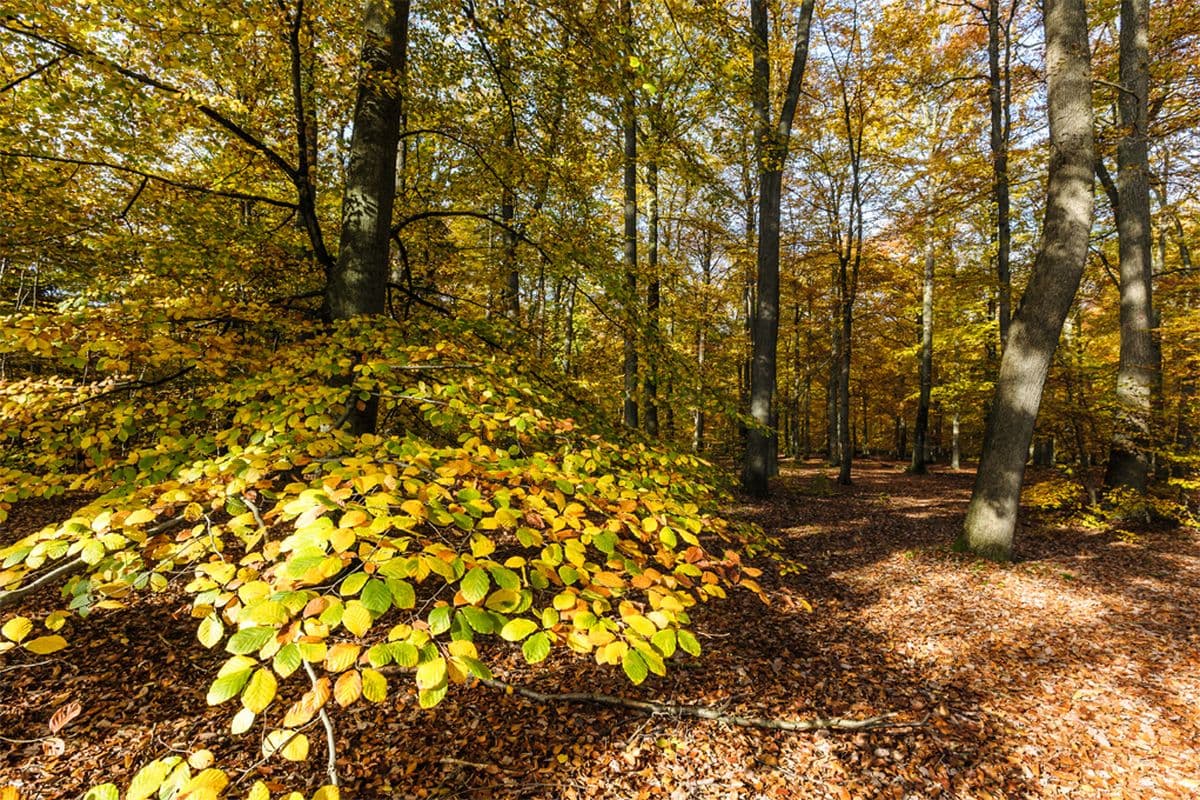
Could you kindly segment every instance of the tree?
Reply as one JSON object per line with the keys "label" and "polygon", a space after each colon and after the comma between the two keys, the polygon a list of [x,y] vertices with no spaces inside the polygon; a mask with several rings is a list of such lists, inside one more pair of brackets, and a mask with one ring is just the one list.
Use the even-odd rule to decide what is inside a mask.
{"label": "tree", "polygon": [[1151,264],[1151,219],[1149,197],[1148,126],[1149,80],[1149,0],[1122,0],[1120,8],[1120,86],[1117,99],[1122,133],[1118,146],[1117,194],[1114,205],[1119,241],[1120,307],[1121,342],[1117,380],[1117,411],[1105,482],[1110,487],[1123,487],[1145,493],[1153,460],[1152,423],[1156,397],[1161,391],[1160,358],[1153,338],[1154,316]]}
{"label": "tree", "polygon": [[753,325],[753,348],[750,395],[750,415],[754,424],[748,433],[743,466],[742,483],[745,490],[754,496],[766,496],[772,467],[774,428],[773,406],[776,387],[776,366],[779,320],[779,263],[780,217],[783,178],[792,127],[808,55],[809,34],[815,0],[804,0],[798,16],[795,45],[779,118],[773,122],[770,85],[769,16],[766,0],[751,0],[751,18],[753,61],[752,99],[756,120],[755,130],[759,188],[758,205],[757,277]]}
{"label": "tree", "polygon": [[[371,0],[365,8],[365,30],[349,160],[342,209],[342,224],[338,259],[327,288],[328,304],[333,320],[349,319],[359,315],[379,315],[385,311],[386,288],[390,273],[390,248],[403,89],[407,57],[409,0]],[[375,431],[378,408],[377,396],[364,401],[351,398],[347,413],[350,430],[358,434]]]}
{"label": "tree", "polygon": [[1044,23],[1050,151],[1046,209],[1043,222],[1043,237],[1030,281],[1012,325],[987,421],[980,463],[963,530],[955,546],[994,560],[1010,560],[1024,468],[1045,381],[1062,327],[1082,275],[1093,216],[1093,177],[1094,151],[1089,48],[1084,0],[1049,0],[1045,4]]}

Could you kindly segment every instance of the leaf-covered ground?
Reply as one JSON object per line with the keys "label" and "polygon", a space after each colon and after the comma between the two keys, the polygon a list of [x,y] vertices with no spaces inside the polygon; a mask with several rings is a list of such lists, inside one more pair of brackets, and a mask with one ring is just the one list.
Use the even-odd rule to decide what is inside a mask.
{"label": "leaf-covered ground", "polygon": [[[425,712],[403,688],[383,707],[359,705],[334,713],[344,797],[574,798],[697,797],[967,798],[1012,797],[1183,798],[1200,792],[1200,532],[1183,529],[1119,535],[1062,528],[1026,513],[1018,535],[1019,562],[1007,568],[984,564],[948,552],[971,486],[968,472],[908,476],[896,464],[864,462],[849,491],[830,485],[817,465],[786,469],[778,495],[767,504],[739,506],[733,513],[760,522],[784,556],[785,568],[769,567],[763,582],[775,599],[769,608],[745,591],[696,611],[704,652],[700,659],[681,658],[669,675],[631,688],[621,673],[557,651],[537,668],[500,655],[497,676],[547,692],[586,691],[713,706],[758,716],[871,715],[893,711],[926,724],[918,729],[854,734],[775,733],[576,704],[538,705],[482,687],[454,689],[442,704]],[[203,697],[222,656],[198,647],[186,598],[156,595],[125,611],[99,611],[88,624],[70,623],[71,648],[42,658],[14,651],[0,656],[0,785],[15,784],[26,798],[67,798],[104,779],[124,783],[146,760],[175,751],[206,761],[208,752],[247,787],[255,777],[309,792],[324,781],[324,751],[316,728],[308,763],[258,762],[256,731],[234,739],[227,734],[231,707],[208,708]],[[16,507],[0,536],[6,542],[70,509],[39,501]],[[54,713],[78,701],[82,712],[52,736],[48,726]],[[56,598],[47,591],[26,601],[24,612],[50,610]]]}

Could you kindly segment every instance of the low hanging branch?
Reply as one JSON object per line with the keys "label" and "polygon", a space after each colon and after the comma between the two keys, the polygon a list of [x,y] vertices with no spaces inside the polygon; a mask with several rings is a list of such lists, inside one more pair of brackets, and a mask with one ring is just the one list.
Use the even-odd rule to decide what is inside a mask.
{"label": "low hanging branch", "polygon": [[506,693],[516,694],[539,703],[571,702],[595,704],[629,709],[652,715],[657,714],[704,719],[741,727],[798,732],[823,730],[840,731],[860,731],[876,729],[904,729],[922,727],[929,718],[928,714],[919,720],[907,722],[898,721],[900,714],[893,712],[867,718],[821,717],[797,720],[746,716],[726,713],[709,707],[638,700],[604,694],[579,692],[569,693],[544,693],[498,680],[479,678],[481,684]]}

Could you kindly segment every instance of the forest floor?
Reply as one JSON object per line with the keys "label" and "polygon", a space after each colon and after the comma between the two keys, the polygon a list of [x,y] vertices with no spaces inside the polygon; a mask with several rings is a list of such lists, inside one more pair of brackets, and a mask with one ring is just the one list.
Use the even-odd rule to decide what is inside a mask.
{"label": "forest floor", "polygon": [[[1119,535],[1066,527],[1026,512],[1018,532],[1016,564],[1001,567],[951,553],[948,546],[961,522],[973,475],[941,469],[911,477],[895,462],[857,462],[853,488],[830,485],[817,464],[787,467],[770,502],[738,505],[733,514],[759,522],[800,572],[767,566],[768,607],[745,591],[706,606],[693,616],[705,650],[699,659],[676,658],[668,675],[632,688],[620,672],[557,652],[537,668],[526,667],[500,647],[491,654],[497,677],[547,692],[584,691],[719,707],[729,712],[794,719],[823,715],[868,716],[895,711],[922,727],[860,733],[786,733],[571,703],[537,704],[481,686],[456,689],[435,710],[423,711],[399,678],[387,703],[334,711],[344,798],[557,798],[1179,798],[1200,796],[1200,532],[1184,528]],[[309,762],[259,762],[253,734],[229,737],[230,704],[209,709],[203,697],[222,655],[198,647],[185,599],[166,593],[140,598],[132,610],[99,612],[87,625],[72,624],[72,647],[52,657],[0,655],[0,787],[15,783],[25,798],[68,798],[105,779],[123,784],[147,759],[205,748],[242,780],[233,796],[242,796],[254,778],[310,791],[322,782],[325,758],[317,735]],[[16,508],[3,539],[45,523],[46,506]],[[47,723],[58,708],[77,700],[83,713],[51,738]],[[25,613],[51,609],[56,598],[48,593],[26,601]]]}

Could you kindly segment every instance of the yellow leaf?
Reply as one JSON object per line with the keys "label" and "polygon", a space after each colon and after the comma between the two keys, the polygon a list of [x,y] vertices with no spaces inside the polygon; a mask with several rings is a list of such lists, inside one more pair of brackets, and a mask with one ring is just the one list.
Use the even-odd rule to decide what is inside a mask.
{"label": "yellow leaf", "polygon": [[250,679],[242,693],[241,700],[245,708],[256,714],[260,713],[268,707],[276,695],[277,683],[273,674],[268,668],[259,668]]}
{"label": "yellow leaf", "polygon": [[425,504],[415,499],[411,499],[401,503],[401,510],[405,513],[419,520],[423,520],[427,517],[427,513]]}
{"label": "yellow leaf", "polygon": [[313,795],[312,800],[340,800],[340,793],[338,787],[330,785],[323,786]]}
{"label": "yellow leaf", "polygon": [[266,785],[263,781],[259,780],[254,783],[246,797],[246,800],[270,800],[270,792]]}
{"label": "yellow leaf", "polygon": [[32,640],[25,645],[26,650],[39,655],[43,655],[59,651],[67,647],[68,643],[62,636],[56,635],[52,635],[42,637]]}
{"label": "yellow leaf", "polygon": [[65,625],[66,621],[70,615],[70,612],[58,610],[48,615],[44,621],[46,628],[51,631],[56,631],[60,629]]}
{"label": "yellow leaf", "polygon": [[272,731],[266,735],[263,745],[264,755],[269,757],[277,753],[287,760],[294,761],[301,761],[307,758],[309,749],[309,741],[305,735],[286,728]]}
{"label": "yellow leaf", "polygon": [[0,633],[6,638],[12,641],[19,643],[33,630],[33,622],[24,616],[17,616],[7,621],[0,629]]}
{"label": "yellow leaf", "polygon": [[256,716],[254,712],[246,708],[241,708],[234,716],[231,722],[231,733],[235,735],[240,735],[246,732],[252,726]]}
{"label": "yellow leaf", "polygon": [[327,671],[334,673],[341,672],[349,668],[356,662],[361,649],[361,645],[350,643],[338,643],[330,647],[325,658],[325,667]]}
{"label": "yellow leaf", "polygon": [[334,697],[338,704],[343,707],[349,706],[358,700],[362,693],[363,685],[361,677],[357,670],[351,670],[341,675],[334,686]]}
{"label": "yellow leaf", "polygon": [[373,669],[367,668],[362,670],[362,689],[363,697],[368,701],[376,703],[381,702],[385,699],[387,694],[387,681],[385,676]]}
{"label": "yellow leaf", "polygon": [[125,518],[124,523],[127,526],[135,526],[144,524],[152,521],[157,518],[157,514],[149,509],[136,509]]}
{"label": "yellow leaf", "polygon": [[353,509],[344,513],[339,522],[339,528],[345,529],[357,527],[368,521],[369,517],[367,513],[360,509]]}
{"label": "yellow leaf", "polygon": [[341,622],[346,629],[357,636],[363,636],[371,626],[372,618],[369,610],[359,600],[351,600],[347,603]]}
{"label": "yellow leaf", "polygon": [[207,749],[201,749],[189,755],[187,760],[190,766],[196,769],[203,770],[211,766],[214,762],[214,757],[212,752]]}
{"label": "yellow leaf", "polygon": [[180,800],[207,800],[211,798],[215,800],[229,783],[228,777],[222,770],[209,768],[205,769],[194,777],[185,785],[181,794],[176,796]]}

